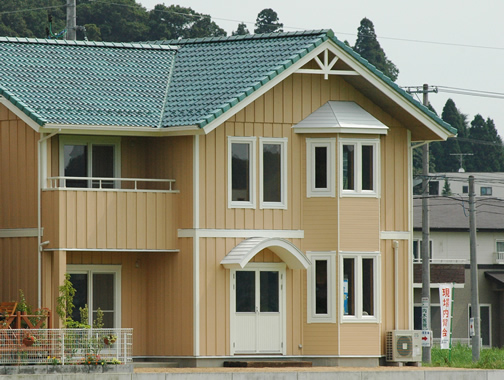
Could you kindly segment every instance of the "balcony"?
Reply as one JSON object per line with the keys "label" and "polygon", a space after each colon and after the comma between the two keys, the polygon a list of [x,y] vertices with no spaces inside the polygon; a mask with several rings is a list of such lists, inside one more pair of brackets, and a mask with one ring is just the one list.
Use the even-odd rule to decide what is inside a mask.
{"label": "balcony", "polygon": [[494,252],[494,264],[500,264],[500,265],[504,264],[504,252]]}
{"label": "balcony", "polygon": [[48,186],[42,193],[42,224],[44,228],[44,240],[49,242],[45,249],[89,250],[94,249],[121,250],[177,250],[177,231],[179,191],[172,188],[176,180],[166,179],[111,178],[77,177],[49,177]]}

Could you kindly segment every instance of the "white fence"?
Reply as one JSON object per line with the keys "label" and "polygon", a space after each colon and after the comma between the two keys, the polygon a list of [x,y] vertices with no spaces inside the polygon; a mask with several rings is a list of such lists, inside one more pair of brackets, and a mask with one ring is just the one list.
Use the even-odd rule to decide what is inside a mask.
{"label": "white fence", "polygon": [[73,364],[88,364],[92,365],[117,364],[126,364],[132,362],[133,328],[114,328],[112,329],[0,329],[0,364],[50,364],[58,365]]}

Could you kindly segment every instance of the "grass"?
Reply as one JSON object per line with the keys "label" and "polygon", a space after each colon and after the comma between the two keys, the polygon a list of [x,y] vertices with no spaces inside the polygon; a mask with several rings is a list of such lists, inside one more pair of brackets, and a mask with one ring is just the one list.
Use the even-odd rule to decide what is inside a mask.
{"label": "grass", "polygon": [[495,348],[487,349],[482,349],[480,352],[480,359],[477,363],[472,361],[472,348],[465,345],[457,344],[452,347],[451,360],[449,360],[449,350],[442,350],[438,347],[433,347],[431,351],[431,364],[424,363],[421,365],[428,367],[442,367],[465,368],[494,369],[504,369],[504,349]]}

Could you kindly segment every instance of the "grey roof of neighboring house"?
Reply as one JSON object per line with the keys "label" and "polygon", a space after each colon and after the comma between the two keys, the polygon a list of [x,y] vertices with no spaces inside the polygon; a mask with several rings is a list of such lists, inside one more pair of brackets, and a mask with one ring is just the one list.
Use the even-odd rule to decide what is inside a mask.
{"label": "grey roof of neighboring house", "polygon": [[[468,197],[429,197],[429,214],[430,228],[433,230],[469,230],[469,206]],[[476,224],[477,230],[504,230],[504,199],[481,197],[476,197],[475,201],[476,219]],[[421,197],[415,197],[413,205],[414,223],[414,229],[418,230],[422,228],[422,202]]]}

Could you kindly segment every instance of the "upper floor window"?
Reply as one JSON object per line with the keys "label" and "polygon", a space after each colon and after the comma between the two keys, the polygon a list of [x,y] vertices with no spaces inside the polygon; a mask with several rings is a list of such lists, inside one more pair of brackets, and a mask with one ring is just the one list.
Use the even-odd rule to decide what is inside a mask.
{"label": "upper floor window", "polygon": [[469,186],[466,185],[462,186],[462,192],[463,194],[467,194],[468,192],[468,187]]}
{"label": "upper floor window", "polygon": [[279,208],[283,209],[287,208],[287,138],[266,138],[260,137],[260,208]]}
{"label": "upper floor window", "polygon": [[354,254],[346,253],[340,255],[340,279],[341,283],[340,287],[343,293],[341,298],[342,302],[341,309],[343,313],[342,321],[363,321],[376,322],[378,319],[378,292],[379,260],[379,255],[370,253],[368,254]]}
{"label": "upper floor window", "polygon": [[483,185],[480,189],[480,192],[481,196],[491,196],[492,194],[492,187],[483,187]]}
{"label": "upper floor window", "polygon": [[336,323],[336,317],[335,297],[336,291],[336,273],[335,258],[336,252],[306,252],[312,264],[307,273],[307,295],[308,299],[307,304],[308,307],[307,318],[308,323]]}
{"label": "upper floor window", "polygon": [[[423,243],[422,239],[417,239],[413,240],[413,261],[418,263],[423,261],[422,260],[422,249]],[[433,252],[433,241],[429,239],[429,257],[432,262]]]}
{"label": "upper floor window", "polygon": [[335,138],[306,138],[307,148],[307,197],[335,197],[335,172],[334,168],[335,154]]}
{"label": "upper floor window", "polygon": [[359,140],[344,139],[340,139],[340,186],[342,195],[375,196],[378,194],[379,162],[379,140],[375,139],[371,140],[357,139]]}
{"label": "upper floor window", "polygon": [[502,253],[500,252],[504,253],[504,241],[496,241],[496,252]]}
{"label": "upper floor window", "polygon": [[251,208],[255,208],[255,190],[256,186],[255,182],[256,176],[255,165],[256,137],[229,137],[228,142],[228,206],[231,208],[236,207]]}
{"label": "upper floor window", "polygon": [[[78,178],[64,180],[63,187],[88,188],[115,188],[115,182],[106,178],[116,178],[120,177],[120,139],[111,137],[65,136],[60,136],[60,175],[66,177],[80,177]],[[91,180],[86,180],[85,177],[91,177]]]}

